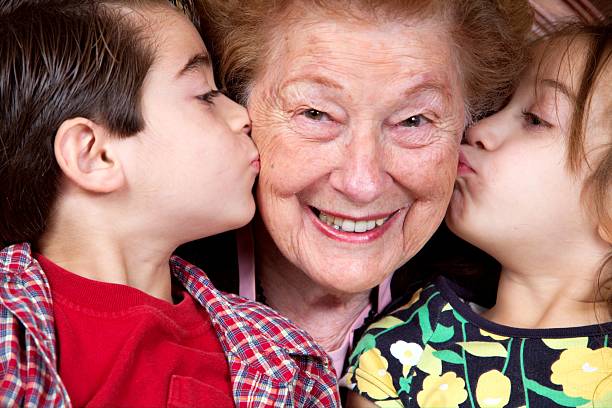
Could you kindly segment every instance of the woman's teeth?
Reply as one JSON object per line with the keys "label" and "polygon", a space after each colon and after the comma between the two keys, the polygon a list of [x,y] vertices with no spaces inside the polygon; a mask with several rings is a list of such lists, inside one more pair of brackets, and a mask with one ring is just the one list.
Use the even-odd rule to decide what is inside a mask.
{"label": "woman's teeth", "polygon": [[384,218],[369,220],[362,220],[358,221],[336,217],[320,212],[318,216],[320,220],[333,228],[347,232],[363,233],[364,232],[369,231],[384,224],[390,217],[390,216]]}

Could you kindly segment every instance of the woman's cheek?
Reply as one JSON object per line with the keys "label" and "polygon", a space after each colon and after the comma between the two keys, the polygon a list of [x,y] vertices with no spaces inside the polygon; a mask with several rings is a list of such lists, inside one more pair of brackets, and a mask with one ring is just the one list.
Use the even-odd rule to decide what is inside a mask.
{"label": "woman's cheek", "polygon": [[320,120],[320,121],[308,119],[302,115],[297,115],[290,121],[290,128],[293,134],[292,136],[302,139],[303,141],[318,142],[327,142],[332,140],[339,136],[341,129],[341,125],[331,120]]}
{"label": "woman's cheek", "polygon": [[392,141],[393,143],[402,148],[409,149],[416,149],[425,148],[437,142],[440,136],[439,132],[430,122],[417,127],[409,127],[398,124],[392,125],[388,125],[385,130],[386,133]]}
{"label": "woman's cheek", "polygon": [[259,187],[270,194],[277,195],[281,197],[288,197],[296,193],[300,189],[311,162],[307,155],[308,149],[301,148],[294,138],[280,134],[270,135],[270,140],[261,144],[260,153],[260,157],[262,165],[259,177]]}
{"label": "woman's cheek", "polygon": [[427,200],[434,200],[447,199],[451,193],[456,174],[457,160],[457,147],[453,140],[447,140],[439,143],[435,143],[425,147],[416,149],[399,149],[395,151],[393,163],[397,165],[391,171],[394,178],[407,189],[411,191],[416,197]]}

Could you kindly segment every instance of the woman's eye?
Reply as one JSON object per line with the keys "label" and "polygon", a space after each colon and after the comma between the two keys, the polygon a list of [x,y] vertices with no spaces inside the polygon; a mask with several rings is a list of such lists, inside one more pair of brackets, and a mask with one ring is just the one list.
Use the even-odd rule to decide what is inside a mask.
{"label": "woman's eye", "polygon": [[199,95],[197,98],[209,104],[214,105],[214,99],[218,96],[223,95],[223,91],[219,90],[212,90],[202,95]]}
{"label": "woman's eye", "polygon": [[321,121],[328,120],[330,116],[326,113],[315,109],[307,109],[309,110],[305,110],[302,114],[308,119],[315,121]]}
{"label": "woman's eye", "polygon": [[525,121],[527,125],[532,126],[539,127],[543,127],[550,128],[551,126],[549,123],[543,120],[538,116],[534,113],[523,110],[522,114]]}
{"label": "woman's eye", "polygon": [[423,115],[421,114],[417,114],[419,115],[414,115],[410,117],[399,123],[400,126],[407,127],[418,127],[422,126],[431,122],[430,120]]}

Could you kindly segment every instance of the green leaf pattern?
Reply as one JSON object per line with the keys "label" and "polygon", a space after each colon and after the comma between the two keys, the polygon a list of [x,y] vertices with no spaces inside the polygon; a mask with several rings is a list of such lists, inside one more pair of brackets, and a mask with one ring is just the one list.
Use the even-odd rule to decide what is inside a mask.
{"label": "green leaf pattern", "polygon": [[[350,387],[373,401],[380,407],[403,406],[408,403],[421,408],[432,408],[436,406],[498,408],[535,407],[540,406],[583,407],[612,402],[612,350],[607,346],[608,334],[597,336],[556,339],[541,339],[538,347],[525,347],[538,341],[534,339],[504,337],[481,329],[469,321],[443,299],[432,286],[422,289],[418,301],[371,325],[356,346],[349,359],[351,367],[347,376]],[[382,399],[379,393],[368,393],[369,388],[382,389],[381,384],[367,383],[375,377],[391,381],[398,393]],[[533,349],[549,355],[553,362],[548,372],[543,372],[537,362],[541,356],[530,354]],[[364,360],[365,355],[384,355],[388,365],[377,365]],[[377,368],[378,372],[357,375],[371,366]],[[604,347],[589,349],[594,343]],[[374,348],[377,353],[366,353]]]}

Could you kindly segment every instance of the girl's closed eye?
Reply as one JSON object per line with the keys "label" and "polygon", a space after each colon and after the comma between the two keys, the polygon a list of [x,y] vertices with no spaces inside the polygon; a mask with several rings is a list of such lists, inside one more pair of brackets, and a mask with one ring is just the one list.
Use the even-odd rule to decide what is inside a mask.
{"label": "girl's closed eye", "polygon": [[524,109],[522,111],[522,117],[527,127],[544,128],[550,128],[554,127],[551,124],[544,120],[539,116]]}
{"label": "girl's closed eye", "polygon": [[224,92],[221,90],[212,90],[210,91],[205,93],[205,94],[197,96],[197,98],[209,104],[214,105],[214,100],[217,96],[224,95]]}

